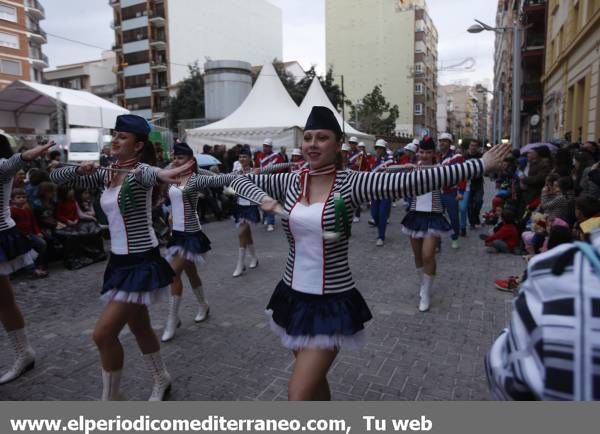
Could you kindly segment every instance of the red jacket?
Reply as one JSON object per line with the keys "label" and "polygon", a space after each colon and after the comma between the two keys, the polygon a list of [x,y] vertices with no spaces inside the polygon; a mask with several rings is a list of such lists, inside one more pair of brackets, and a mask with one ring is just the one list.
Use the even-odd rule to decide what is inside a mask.
{"label": "red jacket", "polygon": [[264,154],[261,150],[255,153],[254,160],[254,168],[263,168],[268,166],[272,164],[277,164],[284,163],[284,159],[282,155],[274,152],[268,155]]}
{"label": "red jacket", "polygon": [[79,221],[79,216],[77,210],[77,203],[73,198],[72,200],[68,200],[58,203],[56,211],[56,218],[61,222],[66,224],[68,220],[69,221]]}
{"label": "red jacket", "polygon": [[26,235],[37,235],[41,233],[41,231],[34,216],[33,211],[28,207],[20,208],[12,207],[10,208],[11,216],[15,222],[17,230]]}
{"label": "red jacket", "polygon": [[[447,165],[460,164],[465,162],[464,157],[460,154],[455,153],[454,151],[450,150],[446,155],[440,155],[440,160],[442,165]],[[467,180],[462,180],[456,186],[445,187],[442,189],[443,193],[458,193],[464,194],[467,186]]]}
{"label": "red jacket", "polygon": [[493,240],[503,240],[511,250],[517,247],[519,243],[519,233],[516,225],[512,224],[503,223],[495,233],[484,240],[486,245],[490,244]]}

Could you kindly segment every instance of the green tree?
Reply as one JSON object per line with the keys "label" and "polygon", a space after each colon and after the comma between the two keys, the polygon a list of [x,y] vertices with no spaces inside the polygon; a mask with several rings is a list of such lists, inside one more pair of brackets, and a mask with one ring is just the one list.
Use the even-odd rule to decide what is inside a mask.
{"label": "green tree", "polygon": [[273,60],[273,65],[282,83],[294,101],[298,104],[301,102],[305,94],[302,93],[302,87],[298,85],[299,83],[295,77],[287,71],[283,62],[277,59]]}
{"label": "green tree", "polygon": [[391,136],[394,132],[396,122],[399,116],[399,109],[397,105],[392,105],[386,100],[380,85],[376,85],[371,92],[363,97],[361,103],[356,105],[350,103],[351,109],[351,119],[357,119],[355,127],[359,130],[371,134],[385,136]]}
{"label": "green tree", "polygon": [[[322,86],[325,92],[334,106],[338,111],[341,111],[344,98],[341,87],[335,82],[333,69],[331,66],[326,73],[325,77],[319,77]],[[349,102],[347,99],[346,101],[347,105]]]}
{"label": "green tree", "polygon": [[189,76],[180,82],[178,88],[176,96],[169,99],[168,112],[169,121],[172,128],[176,128],[178,122],[182,119],[205,118],[204,87],[202,72],[197,62],[193,64],[188,65]]}

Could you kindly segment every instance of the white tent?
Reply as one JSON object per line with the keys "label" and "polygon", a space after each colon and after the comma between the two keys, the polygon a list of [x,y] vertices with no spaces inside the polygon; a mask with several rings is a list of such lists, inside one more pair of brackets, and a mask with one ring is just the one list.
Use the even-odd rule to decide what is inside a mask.
{"label": "white tent", "polygon": [[344,129],[347,139],[353,136],[357,137],[359,141],[365,142],[368,145],[373,145],[375,140],[374,136],[358,131],[346,122],[343,121],[342,117],[334,107],[324,90],[318,78],[315,77],[312,82],[306,95],[300,106],[300,110],[304,119],[307,119],[311,111],[314,106],[324,106],[333,111],[340,125],[344,124]]}
{"label": "white tent", "polygon": [[252,145],[256,147],[262,145],[265,138],[271,138],[276,148],[285,146],[289,149],[300,145],[301,133],[306,118],[302,116],[298,107],[294,102],[282,84],[272,64],[265,64],[255,84],[250,93],[239,108],[223,120],[195,129],[186,130],[186,141],[199,152],[204,144],[210,145],[223,144],[232,147],[239,143]]}
{"label": "white tent", "polygon": [[16,128],[31,129],[38,133],[45,133],[50,127],[50,116],[56,112],[58,100],[65,109],[65,116],[67,127],[75,126],[82,127],[104,128],[109,129],[114,127],[117,115],[129,113],[128,110],[99,97],[89,92],[63,88],[25,81],[15,81],[0,91],[0,128]]}

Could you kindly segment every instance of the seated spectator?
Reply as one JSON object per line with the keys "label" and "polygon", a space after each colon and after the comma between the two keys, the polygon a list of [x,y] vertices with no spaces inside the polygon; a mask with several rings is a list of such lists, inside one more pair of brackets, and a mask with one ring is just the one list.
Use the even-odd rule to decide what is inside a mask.
{"label": "seated spectator", "polygon": [[531,255],[538,253],[542,247],[547,234],[547,221],[545,215],[538,213],[534,213],[531,217],[530,230],[525,231],[521,235],[526,251]]}
{"label": "seated spectator", "polygon": [[12,188],[15,189],[23,189],[25,188],[26,180],[26,174],[24,170],[19,170],[15,175],[13,181]]}
{"label": "seated spectator", "polygon": [[29,239],[33,248],[38,255],[36,259],[35,264],[32,269],[33,274],[39,278],[48,277],[47,250],[47,245],[33,213],[27,202],[26,192],[20,188],[12,189],[11,196],[11,204],[10,209],[12,218],[15,222],[17,230],[18,230]]}
{"label": "seated spectator", "polygon": [[482,235],[486,245],[488,253],[513,253],[518,246],[519,242],[519,235],[517,227],[515,224],[515,216],[513,211],[507,208],[502,211],[502,222],[493,230],[493,234],[488,236]]}
{"label": "seated spectator", "polygon": [[58,222],[55,216],[56,212],[56,185],[50,182],[42,182],[36,187],[37,195],[34,201],[30,203],[43,237],[46,242],[48,250],[52,253],[51,256],[57,256],[62,253],[63,246],[56,235],[56,230],[65,226]]}
{"label": "seated spectator", "polygon": [[538,208],[538,212],[545,214],[548,221],[551,223],[555,218],[559,218],[571,224],[574,222],[574,201],[573,182],[570,177],[559,178],[558,175],[552,174],[547,177],[546,184],[542,191],[541,202]]}
{"label": "seated spectator", "polygon": [[564,244],[533,258],[528,264],[527,277],[522,283],[518,296],[514,299],[511,319],[506,328],[493,344],[485,360],[488,382],[494,399],[517,400],[600,400],[600,388],[598,384],[598,372],[600,365],[597,359],[597,350],[600,346],[600,329],[597,325],[593,301],[600,298],[600,231],[596,229],[591,235],[591,244]]}
{"label": "seated spectator", "polygon": [[46,182],[50,182],[48,173],[43,170],[37,168],[33,168],[27,172],[25,184],[24,188],[27,194],[27,201],[32,207],[38,199],[38,187],[41,183]]}
{"label": "seated spectator", "polygon": [[576,200],[575,207],[576,223],[574,233],[576,239],[581,240],[587,240],[592,231],[600,227],[600,201],[594,200],[585,196],[581,196]]}

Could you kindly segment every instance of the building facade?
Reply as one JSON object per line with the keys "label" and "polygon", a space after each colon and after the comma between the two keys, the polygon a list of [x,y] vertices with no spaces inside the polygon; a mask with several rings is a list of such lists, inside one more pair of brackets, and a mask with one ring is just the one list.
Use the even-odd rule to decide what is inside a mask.
{"label": "building facade", "polygon": [[48,58],[42,51],[42,45],[47,43],[46,33],[41,29],[39,22],[45,18],[45,10],[38,0],[8,0],[0,2],[0,89],[15,80],[21,80],[41,82],[43,69],[48,66]]}
{"label": "building facade", "polygon": [[[457,84],[439,86],[439,94],[444,96],[438,99],[438,111],[444,101],[446,112],[445,120],[446,128],[439,132],[448,132],[452,134],[456,144],[461,140],[476,138],[484,141],[485,137],[481,135],[485,126],[483,119],[484,104],[481,101],[481,95],[477,93],[475,87]],[[444,126],[444,115],[440,116],[440,127]]]}
{"label": "building facade", "polygon": [[437,49],[438,37],[437,30],[428,13],[426,2],[422,0],[326,0],[326,62],[338,77],[344,75],[344,88],[347,99],[356,104],[377,85],[381,85],[386,99],[393,105],[398,105],[400,114],[396,124],[396,132],[408,136],[437,133],[436,105],[437,71]]}
{"label": "building facade", "polygon": [[83,62],[75,64],[57,66],[56,68],[44,71],[44,83],[55,86],[79,90],[85,90],[112,102],[116,102],[117,84],[117,79],[115,73],[115,54],[111,51],[106,51],[102,53],[102,58],[98,60]]}
{"label": "building facade", "polygon": [[544,90],[543,139],[564,138],[570,141],[582,142],[589,140],[597,141],[600,137],[600,87],[599,83],[600,57],[600,0],[549,0],[548,5],[547,42],[545,69],[542,79]]}
{"label": "building facade", "polygon": [[117,71],[119,91],[117,95],[119,103],[134,113],[150,119],[158,119],[164,117],[169,95],[188,74],[188,65],[198,62],[202,66],[207,59],[233,59],[256,64],[271,62],[276,58],[282,59],[282,23],[281,10],[265,0],[221,0],[217,2],[208,0],[109,0],[114,12],[115,50],[117,58]]}

